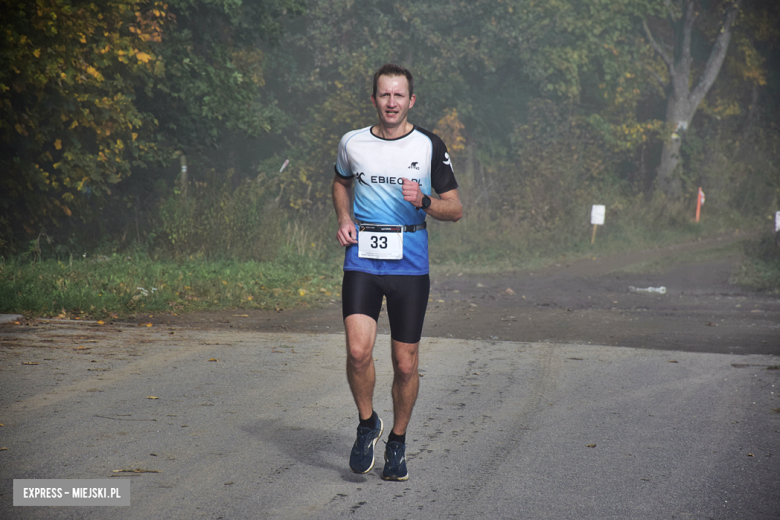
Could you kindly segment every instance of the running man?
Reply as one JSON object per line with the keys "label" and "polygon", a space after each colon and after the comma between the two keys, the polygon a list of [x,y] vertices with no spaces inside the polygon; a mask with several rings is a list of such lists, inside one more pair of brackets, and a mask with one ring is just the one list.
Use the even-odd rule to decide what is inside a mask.
{"label": "running man", "polygon": [[[357,437],[350,456],[350,468],[357,473],[367,473],[374,467],[374,447],[383,433],[384,423],[373,409],[375,370],[372,353],[377,333],[377,322],[384,296],[391,330],[391,346],[394,375],[392,387],[393,425],[386,443],[383,479],[401,481],[408,479],[405,457],[406,432],[419,389],[418,351],[430,289],[426,215],[442,221],[458,221],[463,213],[450,158],[440,137],[407,122],[408,113],[415,103],[412,73],[398,65],[386,64],[374,74],[372,101],[378,116],[378,124],[344,134],[339,144],[332,193],[338,220],[337,241],[346,247],[342,296],[347,348],[347,377],[359,414]],[[354,189],[353,221],[349,203]]]}

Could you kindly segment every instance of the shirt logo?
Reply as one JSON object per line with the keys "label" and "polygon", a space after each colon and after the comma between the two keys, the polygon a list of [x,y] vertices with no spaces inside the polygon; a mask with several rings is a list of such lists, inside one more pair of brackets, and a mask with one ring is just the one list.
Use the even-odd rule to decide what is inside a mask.
{"label": "shirt logo", "polygon": [[408,169],[412,169],[419,170],[418,162],[412,162]]}
{"label": "shirt logo", "polygon": [[[403,185],[403,179],[399,177],[381,176],[373,175],[369,178],[372,184],[394,184]],[[410,181],[416,182],[420,185],[422,185],[422,181],[419,179],[414,179],[414,178]]]}
{"label": "shirt logo", "polygon": [[452,166],[449,154],[446,151],[445,153],[445,161],[443,161],[443,164],[450,166],[451,170],[452,168]]}
{"label": "shirt logo", "polygon": [[363,178],[365,174],[362,172],[356,174],[356,177],[359,183],[366,186],[370,186],[369,185],[365,180],[364,182]]}

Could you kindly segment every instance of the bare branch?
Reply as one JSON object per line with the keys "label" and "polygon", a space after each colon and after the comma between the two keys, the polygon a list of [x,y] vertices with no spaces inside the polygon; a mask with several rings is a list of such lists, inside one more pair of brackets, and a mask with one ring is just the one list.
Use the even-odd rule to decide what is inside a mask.
{"label": "bare branch", "polygon": [[716,39],[702,75],[697,85],[690,95],[690,99],[696,103],[700,102],[709,90],[714,82],[719,72],[725,57],[731,35],[732,26],[738,14],[742,0],[736,0],[731,8],[726,14],[723,26],[719,34]]}
{"label": "bare branch", "polygon": [[671,60],[655,40],[647,24],[646,20],[643,20],[643,27],[647,37],[651,45],[655,51],[659,56],[665,63],[671,72],[673,68],[673,64]]}

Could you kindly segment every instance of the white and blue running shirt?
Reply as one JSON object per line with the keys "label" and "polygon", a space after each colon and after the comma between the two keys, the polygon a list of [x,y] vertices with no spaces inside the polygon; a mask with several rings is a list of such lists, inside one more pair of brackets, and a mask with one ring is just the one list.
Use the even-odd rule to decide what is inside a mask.
{"label": "white and blue running shirt", "polygon": [[[359,222],[389,225],[417,225],[423,223],[427,214],[403,199],[401,179],[406,178],[420,183],[422,194],[430,196],[433,188],[437,193],[444,193],[458,187],[446,146],[437,135],[415,126],[411,132],[399,138],[390,140],[378,137],[371,133],[371,126],[344,134],[339,144],[335,172],[344,179],[355,178],[353,214]],[[420,230],[412,233],[406,232],[403,238],[403,260],[382,260],[359,258],[357,245],[346,246],[344,270],[383,275],[423,275],[429,273],[427,230]]]}

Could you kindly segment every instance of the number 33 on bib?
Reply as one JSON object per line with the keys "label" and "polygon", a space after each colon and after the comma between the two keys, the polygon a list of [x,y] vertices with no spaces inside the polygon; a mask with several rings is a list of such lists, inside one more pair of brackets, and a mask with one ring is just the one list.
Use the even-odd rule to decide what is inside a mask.
{"label": "number 33 on bib", "polygon": [[399,260],[403,258],[403,226],[397,225],[368,225],[362,224],[359,227],[358,238],[358,257],[381,260]]}

